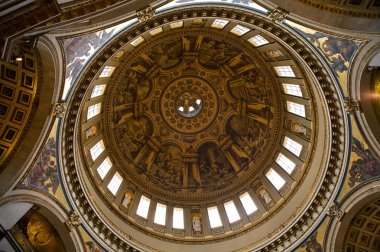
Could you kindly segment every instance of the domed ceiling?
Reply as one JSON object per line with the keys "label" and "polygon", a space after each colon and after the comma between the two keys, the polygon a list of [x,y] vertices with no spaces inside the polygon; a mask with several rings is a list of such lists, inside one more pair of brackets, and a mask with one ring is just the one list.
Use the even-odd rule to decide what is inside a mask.
{"label": "domed ceiling", "polygon": [[[122,248],[130,244],[145,250],[192,251],[193,247],[186,246],[208,243],[208,250],[247,250],[260,247],[291,246],[289,237],[307,235],[303,226],[315,225],[312,221],[305,222],[306,216],[313,216],[313,221],[319,218],[335,189],[328,186],[329,181],[337,179],[342,158],[344,139],[342,135],[343,121],[338,108],[342,105],[335,93],[335,86],[309,49],[293,34],[262,16],[246,12],[216,7],[200,7],[182,10],[180,19],[176,11],[161,14],[126,31],[109,43],[88,66],[78,83],[69,104],[69,112],[65,119],[64,148],[68,188],[86,222],[102,240],[115,241]],[[332,120],[326,120],[329,113]]]}
{"label": "domed ceiling", "polygon": [[243,43],[231,35],[202,28],[196,28],[185,31],[169,31],[144,44],[123,59],[120,68],[107,88],[105,102],[103,126],[106,130],[105,137],[122,172],[137,186],[145,186],[148,190],[170,199],[199,200],[213,198],[260,175],[264,163],[273,153],[274,147],[279,141],[279,127],[283,122],[280,107],[280,90],[271,71],[263,60],[257,56],[251,46]]}

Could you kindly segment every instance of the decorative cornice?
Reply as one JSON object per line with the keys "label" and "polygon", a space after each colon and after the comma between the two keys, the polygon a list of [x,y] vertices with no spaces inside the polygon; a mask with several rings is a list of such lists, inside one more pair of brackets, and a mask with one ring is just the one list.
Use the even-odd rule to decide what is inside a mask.
{"label": "decorative cornice", "polygon": [[370,10],[372,9],[364,10],[364,8],[357,8],[346,6],[340,6],[319,0],[298,0],[308,5],[321,10],[326,11],[344,16],[352,17],[367,18],[376,19],[380,17],[380,11],[376,10],[377,11]]}

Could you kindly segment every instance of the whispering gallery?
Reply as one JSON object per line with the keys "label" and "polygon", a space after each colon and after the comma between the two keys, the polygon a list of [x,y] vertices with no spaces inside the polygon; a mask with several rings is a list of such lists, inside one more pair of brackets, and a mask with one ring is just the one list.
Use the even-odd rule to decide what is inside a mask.
{"label": "whispering gallery", "polygon": [[63,0],[2,0],[0,7],[0,251],[70,252],[133,251],[171,252],[284,251],[309,252],[380,252],[380,0]]}

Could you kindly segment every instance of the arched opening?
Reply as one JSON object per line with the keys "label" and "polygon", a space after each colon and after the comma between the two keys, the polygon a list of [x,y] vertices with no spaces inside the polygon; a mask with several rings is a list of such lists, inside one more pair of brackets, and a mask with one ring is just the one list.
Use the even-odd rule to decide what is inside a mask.
{"label": "arched opening", "polygon": [[20,251],[16,249],[24,251],[37,251],[41,252],[48,251],[65,252],[74,251],[80,251],[82,246],[82,242],[76,229],[69,230],[65,222],[68,218],[66,210],[51,199],[39,194],[39,199],[32,195],[37,193],[23,190],[23,195],[15,195],[10,197],[6,197],[3,202],[0,202],[0,222],[1,232],[0,247],[6,251]]}
{"label": "arched opening", "polygon": [[325,235],[326,240],[325,247],[326,251],[379,251],[380,247],[380,239],[379,235],[380,225],[380,192],[379,179],[375,179],[364,183],[349,194],[343,199],[340,205],[342,216],[341,218],[333,218]]}

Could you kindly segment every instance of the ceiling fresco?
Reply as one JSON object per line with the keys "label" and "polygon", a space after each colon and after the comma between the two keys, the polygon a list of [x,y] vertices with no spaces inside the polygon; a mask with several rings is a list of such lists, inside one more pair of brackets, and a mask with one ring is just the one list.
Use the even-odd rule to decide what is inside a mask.
{"label": "ceiling fresco", "polygon": [[65,76],[65,82],[63,91],[62,95],[62,99],[65,100],[73,84],[83,68],[91,57],[105,44],[120,31],[137,22],[137,19],[132,19],[128,21],[115,26],[98,31],[88,34],[82,36],[70,38],[65,39],[61,42],[64,49],[65,55],[65,63],[66,67]]}
{"label": "ceiling fresco", "polygon": [[279,97],[272,78],[263,70],[263,64],[250,54],[242,52],[235,42],[220,39],[222,34],[204,33],[200,30],[195,30],[184,36],[176,32],[159,37],[152,43],[139,50],[139,56],[126,57],[122,73],[113,81],[116,85],[104,114],[111,115],[104,125],[111,125],[108,131],[112,139],[110,146],[115,146],[115,151],[127,174],[139,174],[151,181],[152,185],[160,184],[163,189],[176,192],[201,194],[225,187],[246,173],[259,173],[257,166],[267,154],[276,139],[276,133],[281,122],[281,116],[278,109]]}
{"label": "ceiling fresco", "polygon": [[290,21],[285,22],[292,27],[310,42],[319,51],[335,73],[345,96],[348,96],[348,72],[353,59],[360,46],[364,44],[363,41],[335,36],[323,33],[306,27]]}

